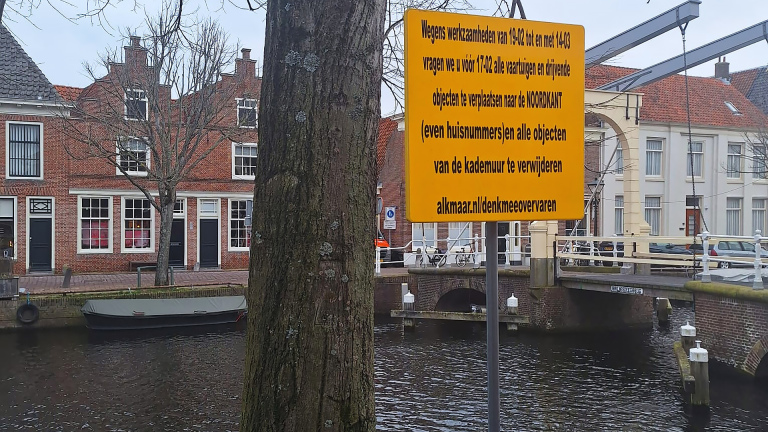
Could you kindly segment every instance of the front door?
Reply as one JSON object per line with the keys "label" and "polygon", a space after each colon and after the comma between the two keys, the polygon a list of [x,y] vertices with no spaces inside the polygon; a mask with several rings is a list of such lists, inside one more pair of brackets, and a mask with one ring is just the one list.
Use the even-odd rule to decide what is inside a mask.
{"label": "front door", "polygon": [[510,234],[510,222],[497,222],[498,236],[498,264],[505,264],[507,261],[507,240],[506,235]]}
{"label": "front door", "polygon": [[205,268],[218,267],[219,263],[218,248],[219,244],[218,233],[218,219],[201,219],[199,223],[199,241],[200,267]]}
{"label": "front door", "polygon": [[686,209],[686,236],[690,236],[689,237],[697,235],[701,232],[700,229],[700,222],[701,218],[699,209]]}
{"label": "front door", "polygon": [[175,267],[184,267],[185,232],[185,220],[178,218],[172,221],[169,255],[169,265]]}
{"label": "front door", "polygon": [[31,218],[29,221],[30,232],[29,230],[29,259],[30,271],[52,271],[52,219],[48,218]]}

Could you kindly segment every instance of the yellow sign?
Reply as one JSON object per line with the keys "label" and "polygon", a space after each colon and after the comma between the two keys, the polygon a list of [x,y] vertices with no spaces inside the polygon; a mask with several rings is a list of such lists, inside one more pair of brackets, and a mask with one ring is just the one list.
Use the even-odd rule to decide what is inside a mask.
{"label": "yellow sign", "polygon": [[581,26],[408,9],[405,19],[406,217],[413,222],[483,221],[578,219],[583,217],[584,185],[584,30]]}

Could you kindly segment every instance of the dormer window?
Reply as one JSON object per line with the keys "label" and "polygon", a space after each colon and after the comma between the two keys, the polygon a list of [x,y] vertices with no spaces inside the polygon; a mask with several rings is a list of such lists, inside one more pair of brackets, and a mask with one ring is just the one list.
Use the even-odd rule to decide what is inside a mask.
{"label": "dormer window", "polygon": [[237,99],[237,110],[238,126],[243,127],[257,127],[257,103],[256,99],[248,99],[244,98],[242,99]]}
{"label": "dormer window", "polygon": [[127,89],[125,96],[125,118],[133,120],[147,120],[147,104],[148,102],[145,91],[136,89]]}
{"label": "dormer window", "polygon": [[728,101],[726,101],[724,102],[727,108],[735,115],[741,115],[742,113],[736,108],[734,104]]}

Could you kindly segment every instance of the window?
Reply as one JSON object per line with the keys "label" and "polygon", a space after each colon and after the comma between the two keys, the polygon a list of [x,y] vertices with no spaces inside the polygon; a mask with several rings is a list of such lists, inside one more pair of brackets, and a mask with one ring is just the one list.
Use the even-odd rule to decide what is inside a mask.
{"label": "window", "polygon": [[623,175],[624,171],[623,151],[621,145],[619,144],[616,149],[615,156],[616,161],[615,170],[615,174],[618,175]]}
{"label": "window", "polygon": [[741,160],[742,148],[741,144],[733,144],[729,143],[727,147],[727,178],[737,179],[741,178]]}
{"label": "window", "polygon": [[691,195],[686,195],[686,206],[689,207],[700,208],[701,206],[701,200],[702,196],[700,195],[695,196]]}
{"label": "window", "polygon": [[623,235],[624,231],[624,199],[623,195],[616,195],[614,200],[615,216],[615,226],[614,233],[617,235]]}
{"label": "window", "polygon": [[742,235],[742,221],[741,216],[742,198],[730,198],[730,197],[726,199],[726,235],[736,235],[734,236]]}
{"label": "window", "polygon": [[42,124],[16,123],[9,123],[7,125],[8,138],[7,157],[7,178],[42,178]]}
{"label": "window", "polygon": [[758,179],[768,179],[768,165],[766,162],[768,148],[765,145],[759,144],[752,145],[753,155],[752,166],[753,178]]}
{"label": "window", "polygon": [[148,102],[145,91],[136,89],[130,89],[126,91],[125,98],[125,118],[133,120],[147,120],[147,106]]}
{"label": "window", "polygon": [[244,144],[233,143],[233,179],[242,179],[253,180],[255,176],[258,150],[256,143]]}
{"label": "window", "polygon": [[123,233],[124,249],[144,251],[151,251],[152,247],[152,225],[153,220],[151,208],[151,203],[146,198],[124,198],[123,205]]}
{"label": "window", "polygon": [[178,199],[175,201],[173,213],[175,218],[176,217],[180,217],[185,215],[186,213],[186,200],[182,198],[183,199]]}
{"label": "window", "polygon": [[646,176],[661,176],[662,158],[663,145],[661,140],[648,140],[646,144]]}
{"label": "window", "polygon": [[735,115],[740,115],[742,114],[734,104],[728,101],[726,101],[724,102],[727,108]]}
{"label": "window", "polygon": [[703,142],[691,142],[689,146],[686,162],[686,177],[702,177],[703,146]]}
{"label": "window", "polygon": [[661,215],[661,197],[645,197],[645,218],[646,222],[650,225],[651,229],[650,235],[660,235]]}
{"label": "window", "polygon": [[15,202],[14,198],[0,198],[0,256],[14,258],[15,256],[15,237],[16,217]]}
{"label": "window", "polygon": [[765,235],[766,209],[766,199],[762,198],[753,198],[752,201],[752,229],[751,233],[754,234],[756,230],[760,230],[761,235]]}
{"label": "window", "polygon": [[[132,138],[131,139],[121,140],[118,144],[118,158],[117,162],[124,171],[130,175],[146,175],[150,160],[148,156],[148,147],[146,143],[138,139]],[[118,174],[122,173],[118,170]]]}
{"label": "window", "polygon": [[110,232],[111,222],[111,198],[105,197],[81,197],[79,201],[79,207],[80,214],[79,221],[80,225],[79,234],[79,248],[81,252],[111,252],[111,236]]}
{"label": "window", "polygon": [[469,245],[473,243],[472,236],[472,228],[471,223],[463,222],[449,222],[449,235],[452,244],[448,246],[458,246]]}
{"label": "window", "polygon": [[435,224],[431,223],[412,223],[412,250],[415,251],[420,248],[423,252],[425,246],[430,247],[436,247],[436,233]]}
{"label": "window", "polygon": [[199,212],[201,216],[218,216],[218,201],[215,199],[201,199],[199,206]]}
{"label": "window", "polygon": [[257,102],[255,99],[237,99],[237,110],[238,126],[243,127],[257,127],[258,123]]}
{"label": "window", "polygon": [[250,221],[250,215],[248,210],[252,209],[252,200],[230,200],[230,250],[247,250],[250,245],[250,224],[245,224]]}

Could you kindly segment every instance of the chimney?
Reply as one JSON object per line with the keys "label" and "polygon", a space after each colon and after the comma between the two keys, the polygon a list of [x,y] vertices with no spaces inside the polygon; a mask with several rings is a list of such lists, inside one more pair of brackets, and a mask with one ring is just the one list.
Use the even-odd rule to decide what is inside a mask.
{"label": "chimney", "polygon": [[715,77],[722,80],[726,82],[730,82],[729,63],[726,62],[726,58],[722,56],[722,59],[718,57],[718,61],[715,65]]}
{"label": "chimney", "polygon": [[130,36],[130,45],[124,47],[124,64],[131,70],[135,70],[147,66],[147,51],[141,44],[141,38],[138,36]]}
{"label": "chimney", "polygon": [[256,61],[251,59],[250,56],[251,49],[244,48],[241,49],[242,57],[235,60],[235,73],[236,77],[241,78],[246,78],[250,77],[252,78],[256,76],[255,67]]}

